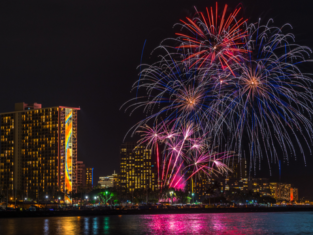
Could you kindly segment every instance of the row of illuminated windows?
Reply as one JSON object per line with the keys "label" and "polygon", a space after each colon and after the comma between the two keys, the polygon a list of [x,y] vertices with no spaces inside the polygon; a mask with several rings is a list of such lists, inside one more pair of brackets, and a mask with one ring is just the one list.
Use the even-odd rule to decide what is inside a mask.
{"label": "row of illuminated windows", "polygon": [[13,124],[11,125],[4,125],[6,126],[2,125],[1,127],[1,131],[2,130],[5,132],[10,132],[13,128],[14,130],[14,125]]}
{"label": "row of illuminated windows", "polygon": [[[52,130],[52,129],[51,127],[49,131],[49,129],[31,130],[24,130],[23,132],[23,136],[26,138],[27,135],[32,136],[37,136],[37,137],[42,135],[43,134],[48,134],[54,136],[56,136],[58,134],[58,130]],[[63,133],[61,130],[61,134]]]}
{"label": "row of illuminated windows", "polygon": [[145,149],[145,146],[141,145],[139,146],[135,146],[134,150],[137,149]]}
{"label": "row of illuminated windows", "polygon": [[[32,146],[32,148],[27,149],[23,149],[22,148],[21,153],[25,155],[27,150],[27,155],[37,155],[43,152],[45,153],[49,153],[47,152],[54,154],[56,153],[56,147],[53,148],[49,145],[47,145],[47,147],[51,147],[53,149],[46,149],[46,146],[45,145],[41,145],[41,147],[36,146]],[[28,146],[27,144],[25,145],[23,145],[23,147]],[[34,151],[35,150],[37,151]]]}
{"label": "row of illuminated windows", "polygon": [[[50,163],[51,164],[55,163],[55,160],[51,159],[53,160],[45,160],[45,158],[42,159],[46,161],[44,162],[48,164]],[[32,164],[33,163],[38,164],[38,161],[27,161],[27,164]],[[39,160],[41,160],[40,158]]]}
{"label": "row of illuminated windows", "polygon": [[144,176],[143,176],[136,178],[134,178],[138,176],[134,175],[131,175],[131,177],[127,177],[126,180],[127,181],[141,181],[152,180],[150,179],[154,180],[155,178],[155,177],[150,175]]}
{"label": "row of illuminated windows", "polygon": [[136,179],[132,178],[126,178],[126,181],[129,182],[138,182],[136,181],[141,182],[146,182],[147,180],[150,181],[148,180],[152,181],[150,180],[154,181],[154,177],[140,177]]}
{"label": "row of illuminated windows", "polygon": [[43,121],[44,123],[45,119],[49,119],[47,120],[54,118],[55,118],[56,120],[57,116],[52,116],[51,112],[49,115],[36,116],[30,115],[22,115],[22,120],[25,121],[32,121],[34,117],[34,119],[36,119],[40,118],[41,120],[42,121]]}
{"label": "row of illuminated windows", "polygon": [[43,109],[37,109],[25,112],[23,115],[26,115],[24,114],[29,115],[36,114],[41,113],[39,114],[44,113],[51,114],[53,111],[53,114],[56,114],[56,111],[58,111],[58,108],[47,108]]}
{"label": "row of illuminated windows", "polygon": [[38,177],[32,177],[30,178],[26,177],[22,180],[26,183],[31,183],[40,182],[41,184],[45,184],[45,181],[47,184],[47,181],[55,181],[58,179],[55,177],[43,177],[43,179],[41,179],[40,181]]}
{"label": "row of illuminated windows", "polygon": [[[151,173],[151,169],[143,169],[139,172],[144,173]],[[127,172],[134,172],[134,169],[130,170]],[[138,171],[137,170],[137,172],[138,172]]]}
{"label": "row of illuminated windows", "polygon": [[[33,120],[33,123],[28,123],[22,124],[23,126],[23,128],[27,128],[28,127],[30,129],[34,128],[35,126],[42,125],[41,121],[40,123],[39,120]],[[58,125],[57,121],[48,121],[43,125],[47,126],[58,127]],[[15,126],[11,125],[12,128],[15,128],[13,127]]]}
{"label": "row of illuminated windows", "polygon": [[1,145],[5,145],[3,144],[8,145],[13,145],[14,143],[14,141],[13,140],[9,140],[8,142],[8,138],[1,137],[1,141],[4,142],[6,141],[6,143],[1,143]]}
{"label": "row of illuminated windows", "polygon": [[133,166],[137,165],[137,166],[141,164],[145,166],[151,165],[152,162],[148,161],[149,162],[144,161],[146,162],[138,161],[139,162],[134,161],[136,162],[130,161],[129,160],[128,164],[126,160],[125,162],[121,162],[121,165]]}
{"label": "row of illuminated windows", "polygon": [[127,178],[126,181],[128,182],[145,183],[146,181],[150,181],[154,182],[154,179],[156,178],[152,177],[146,177],[148,178],[144,177],[139,178],[141,177],[137,178]]}
{"label": "row of illuminated windows", "polygon": [[13,158],[13,153],[11,154],[1,154],[1,157]]}
{"label": "row of illuminated windows", "polygon": [[54,150],[50,150],[42,149],[44,150],[40,150],[40,154],[33,152],[32,153],[30,152],[29,151],[26,156],[25,150],[24,152],[22,151],[21,153],[26,159],[28,155],[28,159],[30,157],[42,157],[42,155],[46,156],[44,155],[56,156],[55,153],[57,152]]}
{"label": "row of illuminated windows", "polygon": [[14,114],[7,116],[2,116],[3,120],[11,120],[13,115]]}
{"label": "row of illuminated windows", "polygon": [[[25,135],[26,135],[26,134],[30,136],[28,137],[34,137],[32,136],[37,137],[41,135],[37,132],[33,133],[29,132],[30,133],[26,132],[22,133]],[[47,131],[44,133],[56,136],[58,134],[57,131],[54,131],[50,130],[50,132]]]}
{"label": "row of illuminated windows", "polygon": [[[11,142],[7,140],[9,139],[7,138],[1,138],[1,142],[8,142],[10,142],[5,144],[11,144]],[[3,144],[5,143],[1,143]]]}
{"label": "row of illuminated windows", "polygon": [[4,150],[2,154],[13,154],[14,152],[14,147],[13,146],[9,148],[11,148],[11,150],[7,149],[9,150]]}

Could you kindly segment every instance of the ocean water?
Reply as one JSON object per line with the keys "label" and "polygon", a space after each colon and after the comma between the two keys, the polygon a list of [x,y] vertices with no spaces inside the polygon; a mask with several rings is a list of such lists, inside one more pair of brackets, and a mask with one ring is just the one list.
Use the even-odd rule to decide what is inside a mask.
{"label": "ocean water", "polygon": [[10,218],[0,219],[0,235],[69,235],[73,234],[78,235],[84,235],[93,234],[97,235],[106,234],[194,234],[313,234],[313,212],[287,212],[285,213],[219,213],[197,214],[178,214],[156,215],[130,215],[108,216],[82,217],[70,217]]}

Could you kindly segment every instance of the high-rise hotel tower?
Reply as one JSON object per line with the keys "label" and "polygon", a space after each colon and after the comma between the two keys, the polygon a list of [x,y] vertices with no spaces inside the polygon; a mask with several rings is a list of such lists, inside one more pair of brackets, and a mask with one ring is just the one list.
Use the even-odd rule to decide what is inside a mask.
{"label": "high-rise hotel tower", "polygon": [[146,146],[135,144],[137,143],[128,142],[123,144],[122,145],[120,151],[120,188],[122,193],[132,192],[136,189],[149,189],[153,191],[158,189],[158,183],[157,166],[156,157],[152,154],[152,150],[146,148]]}
{"label": "high-rise hotel tower", "polygon": [[23,197],[41,200],[47,195],[51,196],[56,195],[57,191],[63,192],[67,195],[77,191],[77,173],[76,169],[77,157],[77,112],[80,108],[67,107],[61,106],[46,108],[42,108],[42,105],[35,103],[31,105],[24,103],[16,103],[14,112],[0,113],[1,136],[0,145],[0,192],[11,197],[19,199]]}

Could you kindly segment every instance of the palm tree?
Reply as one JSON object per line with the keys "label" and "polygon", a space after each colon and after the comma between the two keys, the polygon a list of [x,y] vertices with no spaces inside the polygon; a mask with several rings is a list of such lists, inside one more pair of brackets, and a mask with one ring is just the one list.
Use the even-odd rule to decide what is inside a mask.
{"label": "palm tree", "polygon": [[100,199],[100,201],[104,202],[105,206],[107,205],[108,201],[112,199],[114,197],[114,193],[110,192],[106,190],[107,191],[101,192],[98,194]]}

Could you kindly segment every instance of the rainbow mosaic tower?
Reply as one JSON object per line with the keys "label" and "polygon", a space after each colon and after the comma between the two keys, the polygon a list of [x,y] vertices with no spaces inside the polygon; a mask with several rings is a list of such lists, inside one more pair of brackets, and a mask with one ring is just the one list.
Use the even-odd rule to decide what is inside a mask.
{"label": "rainbow mosaic tower", "polygon": [[25,197],[37,200],[42,200],[47,195],[54,197],[59,192],[63,192],[67,195],[64,200],[70,201],[70,194],[77,191],[77,173],[76,169],[77,159],[77,112],[80,108],[60,106],[55,107],[43,108],[41,104],[36,103],[29,105],[25,103],[16,103],[14,112],[2,113],[0,115],[1,126],[0,169],[0,190],[14,198],[21,199]]}

